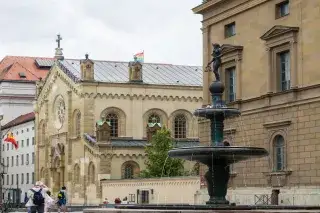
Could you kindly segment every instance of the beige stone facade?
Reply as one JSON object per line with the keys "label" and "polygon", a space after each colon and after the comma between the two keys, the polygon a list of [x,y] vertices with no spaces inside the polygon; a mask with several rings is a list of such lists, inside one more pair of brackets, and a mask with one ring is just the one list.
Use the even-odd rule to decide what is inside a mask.
{"label": "beige stone facade", "polygon": [[[319,94],[320,82],[319,62],[320,32],[318,28],[320,21],[320,1],[292,0],[209,0],[193,9],[195,13],[203,14],[203,50],[204,56],[203,65],[205,66],[211,58],[212,47],[210,43],[229,44],[223,46],[224,55],[222,60],[223,64],[221,71],[222,79],[226,85],[225,97],[231,107],[239,108],[243,115],[235,119],[226,121],[225,128],[225,138],[233,145],[241,145],[262,147],[267,149],[270,153],[270,157],[239,163],[233,166],[234,174],[230,183],[231,199],[237,203],[250,204],[270,202],[270,196],[272,192],[280,191],[279,204],[318,204],[320,176],[320,98]],[[204,73],[203,93],[204,105],[210,104],[210,96],[207,88],[213,79],[212,73]],[[202,120],[199,127],[200,143],[208,143],[210,139],[208,121]],[[232,77],[228,68],[234,68]],[[229,100],[230,94],[234,95],[235,99]],[[267,196],[265,202],[260,198]]]}
{"label": "beige stone facade", "polygon": [[[55,192],[65,184],[69,192],[69,202],[73,204],[99,204],[103,201],[101,179],[129,179],[134,178],[146,167],[144,163],[146,159],[144,148],[147,143],[147,124],[153,123],[154,118],[157,124],[165,125],[172,130],[172,135],[176,140],[177,146],[194,144],[198,143],[198,121],[191,113],[202,103],[201,68],[194,67],[167,65],[130,63],[114,62],[92,61],[86,56],[85,60],[71,60],[65,59],[55,61],[46,80],[37,82],[37,101],[35,105],[36,119],[36,177],[42,180]],[[186,163],[185,170],[192,170],[193,164]],[[183,76],[194,75],[192,81]],[[120,81],[123,76],[124,81]]]}
{"label": "beige stone facade", "polygon": [[107,198],[110,204],[113,204],[116,197],[122,198],[127,197],[129,203],[135,204],[136,203],[143,204],[147,203],[148,204],[175,204],[179,203],[184,204],[196,204],[197,200],[196,194],[200,189],[200,182],[199,177],[191,177],[161,178],[152,179],[120,180],[105,180],[101,182],[103,190],[102,191],[102,197]]}

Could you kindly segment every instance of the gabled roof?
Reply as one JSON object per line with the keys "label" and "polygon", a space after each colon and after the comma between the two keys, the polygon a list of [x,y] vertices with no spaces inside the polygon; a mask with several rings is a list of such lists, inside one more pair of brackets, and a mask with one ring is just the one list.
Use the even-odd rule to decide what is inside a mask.
{"label": "gabled roof", "polygon": [[2,127],[3,130],[6,129],[19,125],[24,123],[28,123],[27,122],[35,120],[35,116],[34,112],[30,112],[32,113],[26,113],[28,114],[21,115],[14,119],[9,122],[3,126]]}
{"label": "gabled roof", "polygon": [[38,78],[42,78],[44,79],[47,75],[49,71],[49,67],[45,67],[37,66],[36,60],[39,59],[44,59],[47,61],[53,61],[53,59],[47,58],[32,57],[16,56],[5,56],[0,63],[0,80],[4,80],[25,81],[35,81],[40,79]]}
{"label": "gabled roof", "polygon": [[271,38],[276,37],[289,32],[295,32],[299,31],[299,27],[294,27],[279,25],[275,25],[260,37],[263,40],[267,40]]}
{"label": "gabled roof", "polygon": [[[190,66],[180,65],[164,64],[146,63],[142,63],[142,69],[143,83],[147,84],[164,85],[191,86],[202,86],[202,66]],[[128,62],[110,61],[104,61],[92,60],[94,63],[95,81],[99,82],[116,83],[128,83],[129,81]],[[66,74],[77,82],[81,77],[80,60],[72,59],[67,59],[59,61],[60,66]]]}

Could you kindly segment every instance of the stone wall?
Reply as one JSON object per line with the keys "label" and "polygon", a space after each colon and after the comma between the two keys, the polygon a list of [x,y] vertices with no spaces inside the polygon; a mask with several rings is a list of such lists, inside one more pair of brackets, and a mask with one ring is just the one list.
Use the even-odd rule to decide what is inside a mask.
{"label": "stone wall", "polygon": [[200,182],[199,177],[178,177],[176,178],[166,178],[144,179],[120,180],[107,180],[101,181],[102,185],[102,198],[108,198],[110,203],[114,203],[115,198],[120,197],[118,198],[122,199],[127,196],[130,203],[142,203],[142,191],[147,191],[149,194],[149,204],[165,203],[170,204],[177,203],[192,204],[196,204],[195,195],[200,188]]}

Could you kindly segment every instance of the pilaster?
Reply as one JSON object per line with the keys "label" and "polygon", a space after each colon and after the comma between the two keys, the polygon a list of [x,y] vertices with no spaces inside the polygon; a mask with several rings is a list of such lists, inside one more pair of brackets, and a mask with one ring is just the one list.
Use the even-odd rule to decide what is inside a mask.
{"label": "pilaster", "polygon": [[293,41],[290,41],[290,49],[291,55],[290,53],[291,60],[290,58],[291,76],[291,88],[298,88],[298,84],[297,63],[297,42],[295,40],[291,40]]}
{"label": "pilaster", "polygon": [[68,136],[66,140],[67,140],[67,156],[68,154],[67,161],[67,165],[72,165],[72,142],[70,138],[70,136],[72,137],[74,132],[73,129],[73,120],[74,122],[73,116],[72,109],[73,111],[72,100],[72,91],[68,91],[67,93],[68,97]]}
{"label": "pilaster", "polygon": [[242,86],[241,84],[242,80],[241,82],[242,72],[241,65],[242,59],[239,55],[236,59],[236,98],[237,100],[241,100],[242,98]]}
{"label": "pilaster", "polygon": [[88,97],[84,97],[84,107],[83,114],[84,114],[83,118],[84,122],[84,127],[83,129],[84,133],[93,134],[94,134],[94,125],[95,127],[94,114],[95,100],[92,98]]}
{"label": "pilaster", "polygon": [[[211,48],[210,41],[210,31],[211,27],[209,26],[205,28],[202,28],[203,40],[203,69],[204,71],[210,59],[210,46]],[[211,81],[210,80],[211,72],[203,72],[203,88],[208,88]],[[208,90],[203,90],[203,105],[207,105],[210,104],[210,96]]]}
{"label": "pilaster", "polygon": [[267,68],[268,72],[267,77],[267,93],[272,93],[273,91],[272,86],[273,88],[272,84],[273,86],[272,80],[273,72],[272,55],[271,48],[267,47],[266,49],[267,55]]}

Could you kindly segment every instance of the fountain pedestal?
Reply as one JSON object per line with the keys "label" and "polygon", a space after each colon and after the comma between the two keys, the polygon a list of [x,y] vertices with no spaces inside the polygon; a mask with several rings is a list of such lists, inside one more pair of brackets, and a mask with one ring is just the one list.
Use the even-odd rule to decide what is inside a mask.
{"label": "fountain pedestal", "polygon": [[206,202],[206,204],[211,205],[228,205],[229,201],[225,198],[227,193],[228,183],[230,175],[230,168],[228,164],[224,162],[220,162],[222,163],[217,163],[213,165],[208,166],[208,170],[204,176],[207,182],[208,192],[208,193],[210,197],[209,201]]}

